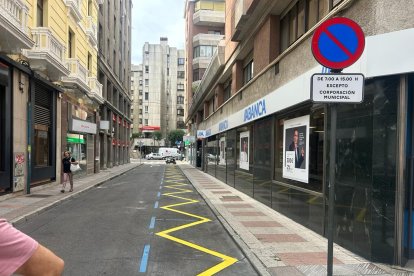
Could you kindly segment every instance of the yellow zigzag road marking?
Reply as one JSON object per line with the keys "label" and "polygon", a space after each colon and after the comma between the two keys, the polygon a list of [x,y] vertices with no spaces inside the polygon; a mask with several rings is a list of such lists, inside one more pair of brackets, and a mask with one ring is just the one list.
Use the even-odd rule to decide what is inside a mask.
{"label": "yellow zigzag road marking", "polygon": [[[214,256],[223,260],[222,262],[197,275],[203,276],[212,275],[230,266],[239,260],[236,259],[193,243],[177,238],[173,236],[169,235],[170,233],[194,226],[211,221],[210,219],[200,216],[172,208],[175,207],[200,202],[197,200],[191,199],[180,196],[177,195],[180,194],[192,192],[194,191],[180,187],[189,185],[169,180],[164,180],[164,182],[173,183],[175,184],[171,185],[165,186],[165,188],[176,190],[176,192],[171,192],[163,194],[163,195],[183,200],[185,201],[183,202],[161,207],[162,209],[174,212],[198,219],[200,220],[169,229],[156,233],[157,235],[170,240],[184,245],[189,247]],[[185,180],[184,178],[179,180]]]}

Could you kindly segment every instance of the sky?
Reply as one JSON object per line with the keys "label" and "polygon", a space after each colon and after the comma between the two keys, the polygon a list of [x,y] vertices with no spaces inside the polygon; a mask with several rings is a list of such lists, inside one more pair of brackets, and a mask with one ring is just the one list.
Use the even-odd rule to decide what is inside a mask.
{"label": "sky", "polygon": [[133,5],[132,16],[132,37],[131,48],[132,64],[136,65],[142,63],[142,49],[145,42],[149,42],[151,44],[160,44],[160,37],[168,37],[168,46],[180,49],[184,49],[185,41],[185,29],[184,10],[185,0],[132,0]]}

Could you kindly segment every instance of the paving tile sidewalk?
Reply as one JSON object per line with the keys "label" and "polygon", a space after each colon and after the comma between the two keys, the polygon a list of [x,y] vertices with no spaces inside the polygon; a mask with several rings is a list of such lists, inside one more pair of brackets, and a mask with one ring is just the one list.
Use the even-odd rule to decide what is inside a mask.
{"label": "paving tile sidewalk", "polygon": [[[327,239],[301,225],[213,177],[187,164],[181,164],[180,167],[189,180],[203,197],[261,275],[327,275]],[[334,275],[414,275],[414,271],[402,268],[388,266],[376,263],[372,263],[335,244],[334,249]]]}
{"label": "paving tile sidewalk", "polygon": [[53,183],[33,188],[30,194],[6,195],[0,197],[0,217],[6,219],[12,223],[17,223],[31,216],[39,213],[74,196],[126,172],[135,168],[141,164],[131,163],[103,170],[99,173],[78,179],[74,179],[74,191],[68,193],[69,185],[67,185],[65,193],[60,193],[61,185],[57,183]]}

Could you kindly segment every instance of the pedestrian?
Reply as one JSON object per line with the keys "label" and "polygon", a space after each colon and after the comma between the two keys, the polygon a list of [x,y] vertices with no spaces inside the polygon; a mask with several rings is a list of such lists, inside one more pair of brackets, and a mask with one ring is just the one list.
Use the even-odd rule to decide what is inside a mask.
{"label": "pedestrian", "polygon": [[64,154],[64,158],[62,159],[63,171],[63,177],[64,179],[61,192],[64,194],[67,181],[69,179],[70,184],[70,188],[69,192],[72,192],[73,190],[73,175],[71,169],[71,164],[79,164],[76,161],[71,155],[69,151],[65,151]]}
{"label": "pedestrian", "polygon": [[4,219],[0,219],[0,276],[8,276],[15,274],[30,276],[46,275],[57,276],[62,274],[64,267],[64,261],[44,246],[40,245],[37,241],[13,227]]}

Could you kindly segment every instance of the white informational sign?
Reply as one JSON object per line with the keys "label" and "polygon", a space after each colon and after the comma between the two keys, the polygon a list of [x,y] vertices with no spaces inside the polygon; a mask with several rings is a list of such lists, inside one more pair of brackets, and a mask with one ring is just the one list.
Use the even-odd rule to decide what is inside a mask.
{"label": "white informational sign", "polygon": [[195,141],[195,136],[183,136],[183,141],[185,142],[189,141],[187,142],[194,143]]}
{"label": "white informational sign", "polygon": [[226,139],[225,137],[221,137],[219,141],[219,165],[226,165]]}
{"label": "white informational sign", "polygon": [[97,126],[95,123],[91,123],[86,121],[74,119],[72,121],[72,131],[80,132],[83,133],[96,134],[97,130]]}
{"label": "white informational sign", "polygon": [[284,121],[284,132],[283,143],[284,147],[283,154],[283,177],[301,182],[308,183],[309,175],[309,127],[310,115],[304,116]]}
{"label": "white informational sign", "polygon": [[197,130],[197,138],[206,138],[206,131],[204,130]]}
{"label": "white informational sign", "polygon": [[100,130],[109,130],[109,121],[107,121],[101,120],[100,123]]}
{"label": "white informational sign", "polygon": [[311,98],[314,102],[327,103],[360,103],[363,101],[364,75],[360,74],[313,74],[311,80]]}
{"label": "white informational sign", "polygon": [[249,131],[244,132],[240,133],[240,150],[239,167],[240,169],[249,170]]}

